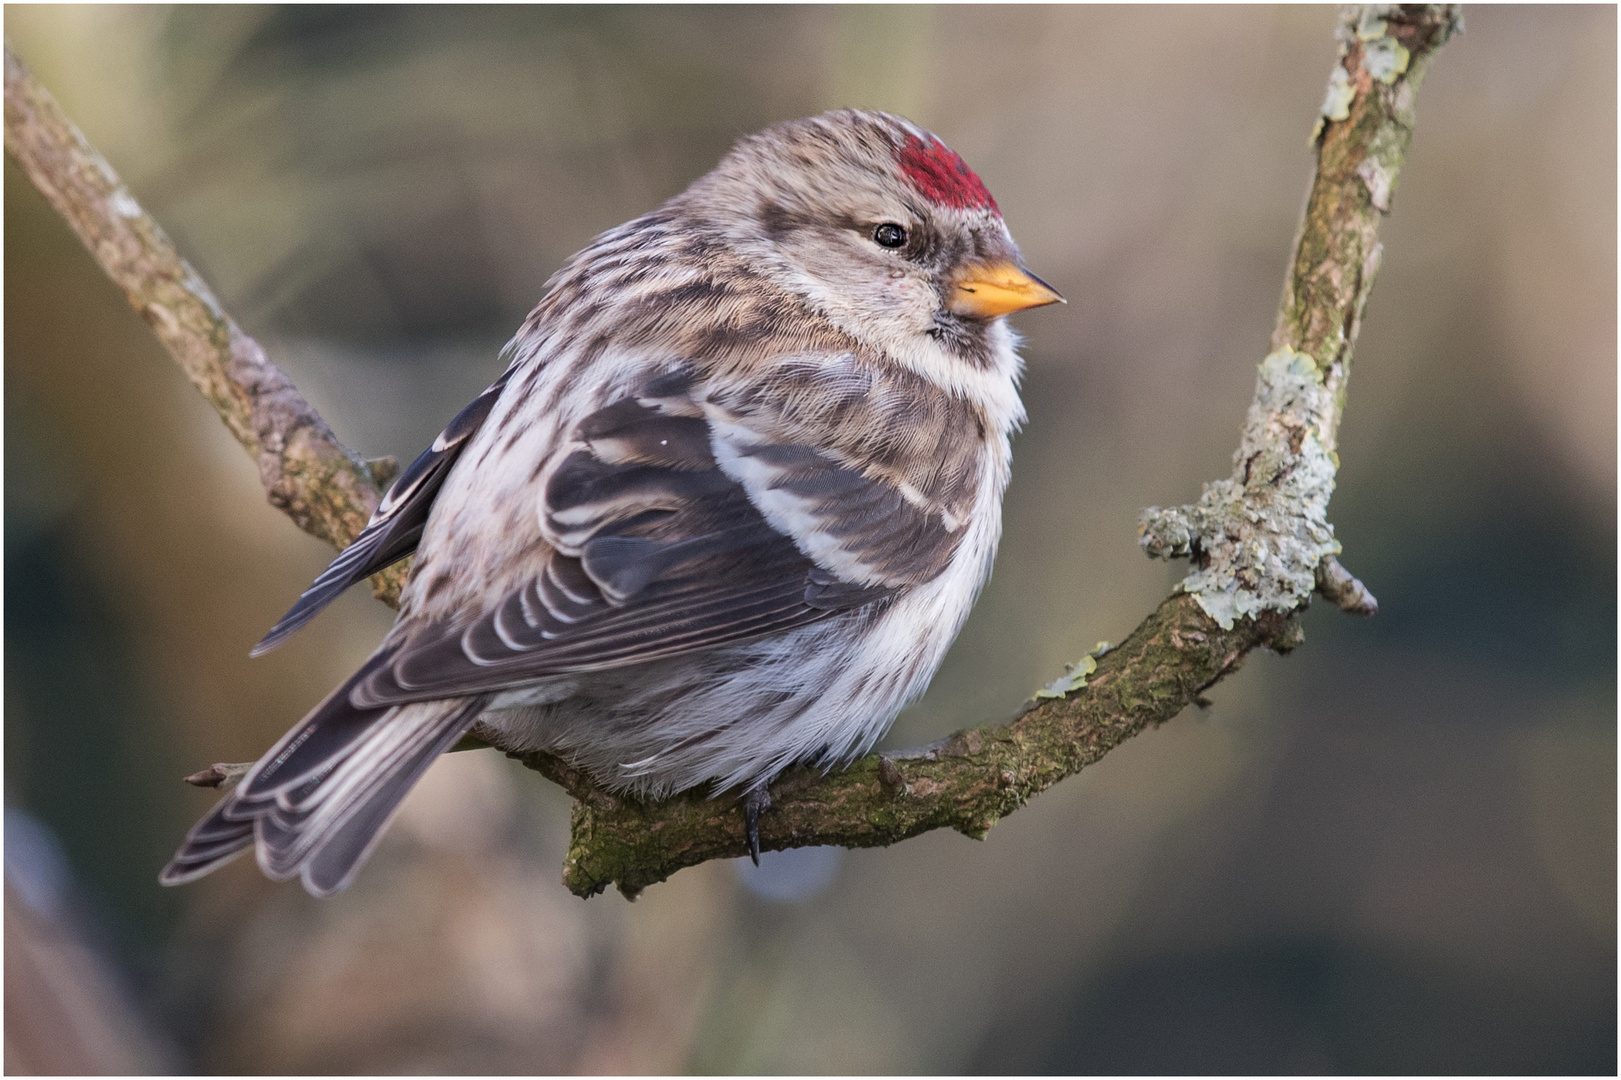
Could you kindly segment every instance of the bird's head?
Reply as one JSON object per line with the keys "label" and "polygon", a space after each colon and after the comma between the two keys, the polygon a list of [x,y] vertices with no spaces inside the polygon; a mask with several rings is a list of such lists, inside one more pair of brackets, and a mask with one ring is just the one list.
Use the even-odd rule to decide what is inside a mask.
{"label": "bird's head", "polygon": [[979,177],[936,136],[899,117],[880,112],[841,110],[777,125],[741,141],[712,172],[693,185],[682,201],[709,224],[723,229],[730,243],[773,281],[802,296],[854,337],[896,356],[914,352],[927,341],[964,360],[990,362],[1005,334],[992,324],[1008,313],[1063,300],[1057,292],[1027,271],[995,201]]}

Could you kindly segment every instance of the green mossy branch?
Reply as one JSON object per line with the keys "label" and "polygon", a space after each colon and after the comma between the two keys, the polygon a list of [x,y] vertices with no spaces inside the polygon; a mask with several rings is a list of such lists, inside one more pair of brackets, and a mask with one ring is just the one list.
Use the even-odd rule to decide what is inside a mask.
{"label": "green mossy branch", "polygon": [[[1085,767],[1146,727],[1171,719],[1263,645],[1285,653],[1301,642],[1297,612],[1314,586],[1349,611],[1372,613],[1373,597],[1331,557],[1337,547],[1318,538],[1282,601],[1237,605],[1245,613],[1218,622],[1192,591],[1173,593],[1116,648],[1094,654],[1096,668],[1032,702],[1014,720],[984,725],[915,751],[868,755],[836,774],[790,769],[771,786],[772,808],[760,818],[761,847],[768,850],[817,845],[881,847],[942,827],[978,837],[1041,791]],[[1349,360],[1380,256],[1377,233],[1413,130],[1413,97],[1430,57],[1460,25],[1455,5],[1347,8],[1339,30],[1342,50],[1313,140],[1318,164],[1272,340],[1272,381],[1300,371],[1313,403],[1307,431],[1289,401],[1252,404],[1233,481],[1231,511],[1257,521],[1300,502],[1278,496],[1308,433],[1331,462],[1308,495],[1326,509]],[[251,339],[243,334],[107,165],[14,59],[6,47],[6,149],[76,232],[258,463],[271,501],[307,530],[341,548],[359,531],[375,506],[387,466],[368,465],[349,452]],[[524,764],[557,782],[576,799],[564,883],[584,897],[614,885],[629,896],[689,865],[747,854],[742,816],[734,800],[697,791],[649,804],[610,794],[554,754],[514,754]],[[1208,563],[1210,554],[1185,509],[1164,512],[1161,551]],[[397,566],[374,590],[393,605],[406,571]],[[1258,587],[1239,565],[1228,583],[1238,595]]]}

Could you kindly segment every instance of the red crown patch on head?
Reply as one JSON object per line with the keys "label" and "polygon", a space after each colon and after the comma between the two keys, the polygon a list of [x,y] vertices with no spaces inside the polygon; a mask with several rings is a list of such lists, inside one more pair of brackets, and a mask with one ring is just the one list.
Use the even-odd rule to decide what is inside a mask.
{"label": "red crown patch on head", "polygon": [[939,205],[960,209],[989,209],[999,214],[999,209],[993,197],[981,180],[958,155],[937,139],[926,142],[914,135],[909,135],[898,156],[901,171],[920,194]]}

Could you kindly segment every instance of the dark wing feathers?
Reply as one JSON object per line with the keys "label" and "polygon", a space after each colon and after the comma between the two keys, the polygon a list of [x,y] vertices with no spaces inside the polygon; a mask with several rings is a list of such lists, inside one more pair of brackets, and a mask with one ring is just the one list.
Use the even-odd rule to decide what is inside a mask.
{"label": "dark wing feathers", "polygon": [[[551,676],[629,665],[763,636],[883,599],[941,572],[961,536],[896,489],[809,446],[763,438],[731,449],[758,461],[767,480],[751,489],[722,470],[715,459],[711,428],[688,373],[656,376],[640,393],[611,403],[584,419],[574,431],[574,448],[549,477],[543,496],[547,526],[556,543],[531,579],[473,621],[425,626],[392,651],[380,653],[341,690],[354,714],[297,728],[243,786],[247,796],[277,787],[324,761],[385,710],[401,703],[486,693]],[[345,587],[413,550],[439,487],[462,446],[487,416],[509,375],[502,375],[398,481],[368,527],[255,650],[272,648]],[[774,493],[786,494],[863,574],[817,562],[761,512]]]}
{"label": "dark wing feathers", "polygon": [[650,408],[635,398],[627,398],[588,417],[579,426],[577,435],[597,460],[614,465],[637,463],[692,470],[712,469],[715,463],[710,447],[707,424],[695,416],[668,415]]}
{"label": "dark wing feathers", "polygon": [[820,565],[763,515],[747,487],[720,469],[712,448],[710,424],[690,394],[690,380],[662,376],[638,394],[615,402],[583,420],[574,433],[576,446],[551,474],[544,493],[545,522],[558,543],[531,579],[472,622],[424,626],[392,657],[353,685],[351,704],[369,710],[411,701],[492,692],[547,677],[640,663],[763,636],[875,602],[940,572],[960,537],[894,489],[807,446],[759,442],[746,449],[768,467],[770,488],[790,493],[855,556],[884,570],[899,562],[911,576],[901,585],[848,580],[835,568]]}
{"label": "dark wing feathers", "polygon": [[895,485],[871,479],[858,470],[837,463],[810,447],[767,443],[736,446],[736,452],[768,467],[773,475],[768,489],[788,493],[812,508],[818,530],[837,542],[839,549],[881,580],[899,584],[918,584],[936,577],[949,561],[962,537],[961,529],[949,529],[942,514],[908,502]]}
{"label": "dark wing feathers", "polygon": [[514,370],[510,368],[453,419],[433,443],[394,481],[363,532],[338,556],[250,652],[252,656],[263,655],[278,646],[317,615],[329,603],[354,584],[415,552],[435,497],[463,448],[489,415]]}

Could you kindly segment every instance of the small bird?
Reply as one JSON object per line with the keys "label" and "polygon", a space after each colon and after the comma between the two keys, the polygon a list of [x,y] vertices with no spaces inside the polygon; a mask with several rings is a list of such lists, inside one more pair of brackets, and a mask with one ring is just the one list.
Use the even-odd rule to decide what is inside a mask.
{"label": "small bird", "polygon": [[255,845],[263,873],[325,897],[349,885],[405,795],[434,759],[468,733],[507,752],[555,751],[610,789],[650,799],[702,785],[739,793],[753,854],[770,781],[794,762],[836,767],[867,751],[931,679],[991,570],[1010,467],[1010,436],[1023,421],[1017,336],[1001,317],[1063,298],[1024,268],[995,200],[977,175],[935,135],[889,113],[843,110],[777,125],[740,141],[713,170],[658,209],[601,235],[563,265],[508,347],[509,366],[395,481],[365,529],[256,646],[254,656],[276,647],[349,586],[414,552],[396,623],[373,655],[272,748],[190,832],[159,880],[190,882]]}

